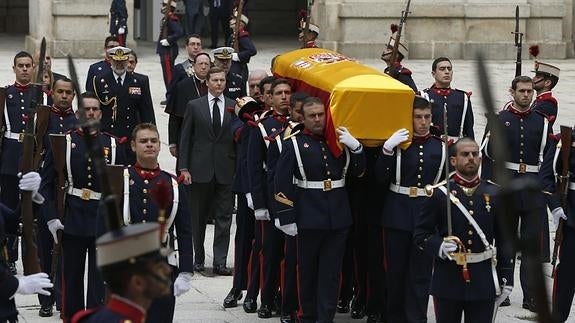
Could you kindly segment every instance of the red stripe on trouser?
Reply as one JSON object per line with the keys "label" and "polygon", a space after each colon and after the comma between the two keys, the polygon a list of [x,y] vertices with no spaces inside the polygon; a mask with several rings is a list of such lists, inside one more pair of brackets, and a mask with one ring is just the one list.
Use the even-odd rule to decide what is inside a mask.
{"label": "red stripe on trouser", "polygon": [[118,37],[118,41],[120,45],[121,46],[125,46],[125,34],[119,34]]}
{"label": "red stripe on trouser", "polygon": [[[251,284],[252,274],[252,264],[253,266],[252,260],[253,252],[250,252],[250,256],[248,262],[248,266],[247,270],[248,278],[247,283],[248,289]],[[255,243],[255,239],[256,238],[252,239],[252,250],[253,248]]]}
{"label": "red stripe on trouser", "polygon": [[165,55],[164,53],[165,71],[165,76],[166,82],[168,85],[171,81],[172,77],[171,55],[171,53],[166,53]]}

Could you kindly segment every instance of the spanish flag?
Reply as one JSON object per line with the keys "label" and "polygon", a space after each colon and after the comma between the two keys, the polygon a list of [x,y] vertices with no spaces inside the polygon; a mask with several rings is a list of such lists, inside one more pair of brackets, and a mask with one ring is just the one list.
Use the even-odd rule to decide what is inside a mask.
{"label": "spanish flag", "polygon": [[[335,129],[340,126],[346,126],[352,134],[366,146],[371,147],[379,146],[397,130],[401,128],[407,128],[412,134],[412,107],[415,94],[411,88],[383,73],[336,52],[319,48],[307,48],[292,51],[275,57],[272,64],[272,71],[274,76],[288,79],[296,91],[301,91],[320,98],[326,107],[326,119],[325,138],[330,149],[335,156],[339,156],[342,152]],[[411,144],[410,140],[400,146],[405,149]]]}

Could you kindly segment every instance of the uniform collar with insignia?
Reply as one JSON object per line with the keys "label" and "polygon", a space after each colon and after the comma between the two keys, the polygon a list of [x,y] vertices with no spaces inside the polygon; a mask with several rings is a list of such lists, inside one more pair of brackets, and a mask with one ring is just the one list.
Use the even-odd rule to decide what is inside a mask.
{"label": "uniform collar with insignia", "polygon": [[117,313],[124,317],[125,319],[129,320],[134,323],[139,322],[145,322],[145,311],[142,307],[135,303],[125,298],[119,296],[115,294],[112,294],[110,300],[106,306],[110,311]]}
{"label": "uniform collar with insignia", "polygon": [[420,136],[414,135],[412,139],[412,143],[415,144],[419,144],[424,143],[432,136],[430,132],[429,131],[426,135],[422,136]]}
{"label": "uniform collar with insignia", "polygon": [[478,175],[476,176],[471,180],[464,179],[457,171],[453,177],[453,180],[460,186],[467,188],[472,188],[477,187],[480,183],[480,179]]}
{"label": "uniform collar with insignia", "polygon": [[449,87],[447,88],[437,88],[435,84],[434,83],[430,89],[431,90],[437,94],[441,96],[447,96],[454,90]]}
{"label": "uniform collar with insignia", "polygon": [[508,108],[507,110],[511,113],[515,115],[520,117],[524,117],[528,115],[532,112],[532,108],[531,107],[524,111],[520,111],[517,109],[515,107],[513,103],[511,103]]}
{"label": "uniform collar with insignia", "polygon": [[63,110],[60,108],[54,105],[51,108],[51,112],[61,117],[66,117],[70,115],[73,115],[74,113],[73,109],[71,107],[65,110]]}
{"label": "uniform collar with insignia", "polygon": [[32,83],[29,83],[25,85],[20,83],[16,81],[14,84],[14,88],[15,87],[20,90],[24,91],[29,89],[31,84]]}
{"label": "uniform collar with insignia", "polygon": [[154,178],[160,175],[161,169],[160,171],[159,163],[156,168],[152,169],[144,168],[138,163],[134,164],[134,168],[136,172],[141,178],[149,180]]}
{"label": "uniform collar with insignia", "polygon": [[305,127],[302,133],[318,140],[325,140],[325,137],[322,135],[317,135],[313,133],[306,128]]}

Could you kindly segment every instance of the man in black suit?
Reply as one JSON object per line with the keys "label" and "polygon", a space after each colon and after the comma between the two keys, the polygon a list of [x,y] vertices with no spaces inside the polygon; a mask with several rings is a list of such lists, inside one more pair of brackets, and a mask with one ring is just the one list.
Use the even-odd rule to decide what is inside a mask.
{"label": "man in black suit", "polygon": [[226,267],[226,261],[229,245],[233,196],[231,192],[231,183],[234,175],[235,157],[235,150],[231,128],[232,123],[236,117],[225,108],[235,106],[235,102],[223,95],[226,83],[226,74],[224,70],[214,67],[209,70],[207,74],[208,94],[197,99],[190,101],[187,106],[181,133],[179,153],[180,159],[180,171],[184,179],[184,184],[191,184],[191,196],[190,200],[193,229],[195,262],[194,271],[203,271],[205,257],[204,246],[206,222],[209,212],[214,212],[215,226],[213,249],[213,273],[221,275],[231,275],[232,271]]}

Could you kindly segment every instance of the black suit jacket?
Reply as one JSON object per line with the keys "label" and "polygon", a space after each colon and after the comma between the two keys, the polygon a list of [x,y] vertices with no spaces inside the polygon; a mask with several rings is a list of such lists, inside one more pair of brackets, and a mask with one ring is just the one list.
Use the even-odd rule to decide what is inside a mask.
{"label": "black suit jacket", "polygon": [[186,169],[190,172],[193,183],[207,183],[214,179],[220,184],[231,184],[234,175],[235,157],[236,156],[231,126],[236,117],[235,115],[228,111],[228,107],[234,107],[234,101],[226,97],[225,101],[222,127],[219,134],[214,134],[210,112],[211,107],[208,101],[207,95],[191,101],[188,103],[182,128],[179,150],[180,169]]}
{"label": "black suit jacket", "polygon": [[180,140],[180,135],[184,117],[186,112],[187,105],[189,101],[196,99],[202,96],[196,82],[196,77],[192,76],[182,80],[176,84],[167,101],[165,112],[169,114],[168,140],[169,144],[178,144]]}

